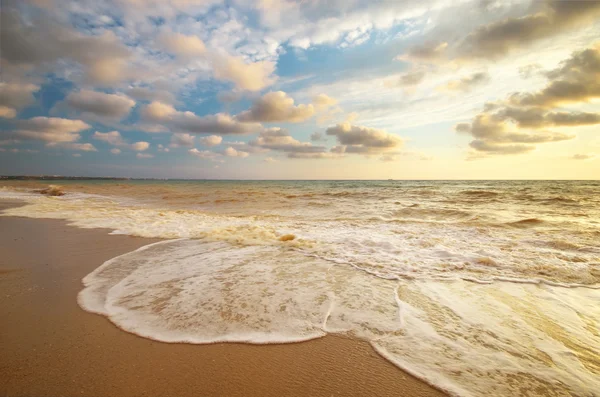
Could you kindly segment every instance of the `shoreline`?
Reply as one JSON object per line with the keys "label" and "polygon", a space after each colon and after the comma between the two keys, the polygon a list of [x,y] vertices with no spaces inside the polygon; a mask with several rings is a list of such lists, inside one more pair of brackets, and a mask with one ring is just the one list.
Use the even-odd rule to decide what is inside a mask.
{"label": "shoreline", "polygon": [[[81,279],[107,260],[160,240],[120,235],[109,235],[107,229],[81,229],[69,226],[63,220],[0,217],[0,239],[11,243],[0,247],[0,289],[4,298],[0,301],[0,340],[0,395],[11,396],[51,395],[108,396],[156,396],[239,395],[288,396],[313,395],[446,396],[442,392],[400,369],[382,357],[366,342],[339,335],[332,335],[299,343],[258,345],[239,343],[219,343],[203,345],[158,342],[123,331],[103,316],[86,312],[77,304],[77,295],[83,288]],[[0,200],[0,211],[19,204],[18,201]]]}

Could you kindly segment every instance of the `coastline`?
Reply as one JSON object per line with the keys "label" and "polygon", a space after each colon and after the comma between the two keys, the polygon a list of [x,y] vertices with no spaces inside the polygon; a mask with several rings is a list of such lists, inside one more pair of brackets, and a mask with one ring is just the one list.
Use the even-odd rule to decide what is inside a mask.
{"label": "coastline", "polygon": [[[86,312],[77,305],[77,294],[82,288],[81,279],[107,260],[160,240],[119,235],[109,235],[107,229],[78,229],[58,220],[0,217],[0,240],[9,243],[0,245],[0,289],[4,298],[0,301],[0,322],[4,324],[0,331],[0,395],[13,396],[47,395],[112,396],[156,396],[238,395],[289,396],[312,395],[445,396],[440,391],[406,373],[383,358],[368,343],[341,336],[329,336],[306,342],[281,345],[258,345],[223,343],[208,345],[168,344],[139,337],[121,330],[104,317]],[[19,204],[12,201],[0,200],[0,210]]]}

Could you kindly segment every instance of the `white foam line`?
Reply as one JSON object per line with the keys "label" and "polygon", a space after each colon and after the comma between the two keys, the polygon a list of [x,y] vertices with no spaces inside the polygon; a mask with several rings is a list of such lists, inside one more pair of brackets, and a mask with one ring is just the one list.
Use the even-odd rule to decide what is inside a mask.
{"label": "white foam line", "polygon": [[403,303],[400,299],[398,293],[398,291],[400,287],[400,285],[398,285],[394,291],[394,297],[396,302],[398,306],[398,317],[400,324],[400,328],[398,329],[403,329],[405,326],[404,318],[403,313],[403,307],[404,307]]}
{"label": "white foam line", "polygon": [[95,285],[96,275],[119,259],[136,253],[144,251],[154,246],[164,244],[171,243],[177,241],[186,240],[188,239],[182,238],[181,239],[177,239],[161,241],[143,246],[133,251],[131,251],[113,258],[105,262],[82,279],[82,284],[84,285],[84,289],[80,291],[77,297],[77,301],[80,307],[86,311],[107,316],[108,314],[104,305],[105,304],[100,305],[90,288]]}

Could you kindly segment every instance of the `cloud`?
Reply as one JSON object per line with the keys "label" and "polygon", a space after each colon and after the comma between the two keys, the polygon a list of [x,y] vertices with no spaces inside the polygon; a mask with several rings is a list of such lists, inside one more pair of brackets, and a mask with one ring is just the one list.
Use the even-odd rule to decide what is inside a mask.
{"label": "cloud", "polygon": [[249,142],[249,145],[265,149],[280,151],[287,153],[312,153],[325,152],[326,148],[323,146],[316,146],[309,142],[301,142],[292,137],[286,130],[278,128],[272,128],[261,133],[256,139]]}
{"label": "cloud", "polygon": [[91,126],[80,120],[74,120],[61,118],[47,117],[35,117],[27,120],[18,120],[17,125],[16,136],[23,139],[38,140],[49,142],[72,142],[77,141],[80,137],[79,132],[90,128]]}
{"label": "cloud", "polygon": [[76,153],[71,156],[75,157],[81,157],[81,154],[80,153]]}
{"label": "cloud", "polygon": [[50,142],[45,146],[52,147],[62,148],[64,149],[80,151],[91,152],[95,152],[98,150],[90,143],[82,143],[60,142]]}
{"label": "cloud", "polygon": [[474,149],[480,152],[485,152],[491,154],[501,154],[505,155],[516,154],[520,154],[527,153],[533,151],[536,147],[532,145],[518,144],[503,144],[491,143],[486,141],[480,140],[473,140],[469,145]]}
{"label": "cloud", "polygon": [[109,94],[88,90],[81,90],[69,94],[59,107],[64,107],[82,113],[82,117],[89,116],[116,121],[120,120],[127,116],[135,104],[134,100],[122,94]]}
{"label": "cloud", "polygon": [[100,132],[96,131],[92,137],[97,140],[103,141],[113,146],[127,146],[127,143],[123,139],[119,131],[112,131],[105,133]]}
{"label": "cloud", "polygon": [[136,158],[140,159],[144,159],[153,158],[154,156],[155,155],[144,153],[137,153],[136,156]]}
{"label": "cloud", "polygon": [[591,160],[597,157],[597,155],[595,154],[575,154],[569,158],[576,160]]}
{"label": "cloud", "polygon": [[317,111],[321,111],[326,109],[337,104],[338,102],[336,99],[332,98],[325,94],[320,94],[313,97],[313,98],[312,102]]}
{"label": "cloud", "polygon": [[176,102],[175,95],[169,91],[153,89],[149,87],[131,87],[125,90],[125,92],[128,96],[141,101],[146,101],[151,102],[156,101],[164,103],[172,103]]}
{"label": "cloud", "polygon": [[212,135],[200,138],[200,143],[204,146],[212,147],[213,146],[219,145],[222,141],[222,137],[221,136],[213,135]]}
{"label": "cloud", "polygon": [[574,1],[549,0],[542,2],[542,9],[522,17],[511,17],[479,27],[469,34],[460,45],[458,49],[459,57],[464,58],[475,58],[496,59],[507,54],[518,47],[524,47],[535,41],[554,36],[570,29],[579,28],[595,21],[600,14],[600,2],[594,1]]}
{"label": "cloud", "polygon": [[532,93],[515,93],[510,98],[511,103],[518,106],[527,106],[550,107],[565,104],[581,102],[585,102],[596,98],[600,98],[600,43],[592,47],[579,51],[574,52],[571,57],[561,63],[560,67],[545,74],[550,82],[542,90]]}
{"label": "cloud", "polygon": [[117,148],[114,148],[110,150],[110,154],[111,153],[115,155],[117,155],[121,153],[121,150]]}
{"label": "cloud", "polygon": [[382,130],[361,126],[353,125],[349,123],[343,123],[327,129],[326,134],[337,138],[338,143],[343,146],[343,152],[350,153],[362,153],[366,154],[379,153],[386,151],[398,149],[403,146],[403,140],[399,137]]}
{"label": "cloud", "polygon": [[143,151],[147,150],[151,145],[147,142],[140,141],[130,144],[123,139],[119,131],[112,131],[105,133],[100,132],[96,131],[92,137],[97,140],[102,141],[114,146],[130,149],[136,151]]}
{"label": "cloud", "polygon": [[403,54],[396,57],[395,60],[423,63],[430,63],[438,61],[444,57],[448,46],[448,42],[427,42],[422,44],[411,47]]}
{"label": "cloud", "polygon": [[246,122],[290,122],[295,123],[304,121],[313,116],[315,109],[312,104],[307,105],[301,104],[294,107],[294,100],[282,91],[268,93],[254,102],[250,109],[241,113],[236,117],[239,121]]}
{"label": "cloud", "polygon": [[555,107],[564,103],[584,103],[591,99],[600,97],[600,47],[597,46],[580,51],[576,51],[556,69],[546,73],[549,83],[542,90],[534,92],[520,92],[511,94],[506,100],[485,104],[483,111],[474,117],[471,123],[460,123],[455,126],[456,132],[469,134],[476,138],[469,146],[477,151],[492,154],[518,154],[530,152],[539,144],[569,140],[575,138],[574,134],[544,130],[548,128],[561,128],[600,124],[600,113],[594,113],[578,111],[566,111]]}
{"label": "cloud", "polygon": [[185,133],[176,133],[172,135],[171,140],[170,146],[173,147],[180,147],[182,146],[187,147],[191,147],[195,144],[194,143],[195,136]]}
{"label": "cloud", "polygon": [[266,157],[263,161],[268,163],[272,163],[277,162],[277,160],[271,157]]}
{"label": "cloud", "polygon": [[219,159],[223,156],[219,153],[213,152],[208,150],[200,151],[195,148],[188,150],[188,154],[189,153],[194,156],[199,158],[217,162],[221,162],[223,161]]}
{"label": "cloud", "polygon": [[130,148],[135,151],[141,152],[147,150],[150,146],[149,142],[139,141],[141,142],[137,142],[130,145]]}
{"label": "cloud", "polygon": [[0,117],[5,118],[12,118],[16,117],[16,113],[17,115],[16,109],[4,106],[0,106]]}
{"label": "cloud", "polygon": [[477,72],[470,75],[457,80],[453,80],[447,83],[443,88],[450,91],[456,91],[467,92],[473,89],[474,87],[482,85],[490,81],[490,75],[486,72]]}
{"label": "cloud", "polygon": [[237,157],[244,158],[249,156],[249,153],[247,152],[236,150],[236,149],[232,147],[228,147],[222,151],[222,154],[229,157]]}
{"label": "cloud", "polygon": [[234,83],[235,87],[241,90],[254,91],[258,91],[269,86],[275,82],[276,78],[273,74],[275,70],[275,63],[270,61],[263,61],[247,63],[241,57],[224,54],[216,54],[213,58],[213,74],[216,79],[228,81]]}
{"label": "cloud", "polygon": [[310,140],[314,142],[325,141],[326,141],[327,137],[322,133],[318,131],[316,131],[310,135]]}
{"label": "cloud", "polygon": [[411,87],[417,85],[422,82],[425,77],[426,73],[424,69],[419,69],[402,74],[399,78],[393,81],[386,81],[385,84],[388,87]]}
{"label": "cloud", "polygon": [[38,91],[40,87],[37,85],[25,83],[27,84],[0,82],[0,117],[9,118],[14,118],[19,110],[33,103],[35,100],[33,93]]}
{"label": "cloud", "polygon": [[224,135],[231,134],[247,134],[257,132],[263,129],[261,125],[257,123],[252,123],[240,122],[227,114],[221,113],[214,115],[200,116],[188,111],[183,112],[175,110],[172,106],[158,102],[154,102],[144,107],[141,114],[143,120],[162,124],[175,132],[183,132],[195,134],[212,133],[216,133]]}
{"label": "cloud", "polygon": [[179,33],[172,33],[164,32],[158,36],[157,42],[162,48],[168,52],[176,55],[176,56],[188,59],[204,55],[206,52],[206,47],[203,41],[199,37],[192,35],[190,36]]}
{"label": "cloud", "polygon": [[94,84],[111,84],[122,80],[126,75],[126,61],[130,56],[130,49],[123,45],[112,31],[106,31],[98,35],[86,35],[55,23],[49,18],[36,15],[26,23],[22,22],[20,11],[8,5],[2,9],[2,21],[0,28],[0,35],[2,39],[2,59],[10,65],[31,70],[37,69],[40,73],[45,65],[52,64],[64,59],[76,62],[83,67],[85,80]]}

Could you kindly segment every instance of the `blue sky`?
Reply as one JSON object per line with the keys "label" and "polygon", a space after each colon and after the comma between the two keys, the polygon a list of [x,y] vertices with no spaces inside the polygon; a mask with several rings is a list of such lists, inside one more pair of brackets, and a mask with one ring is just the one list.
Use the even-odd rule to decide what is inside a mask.
{"label": "blue sky", "polygon": [[600,3],[591,1],[520,1],[462,0],[396,1],[182,0],[160,1],[120,0],[106,1],[12,0],[3,2],[2,15],[0,101],[0,174],[48,174],[139,177],[275,179],[382,178],[430,179],[495,178],[597,178],[600,173],[600,112],[600,44]]}

